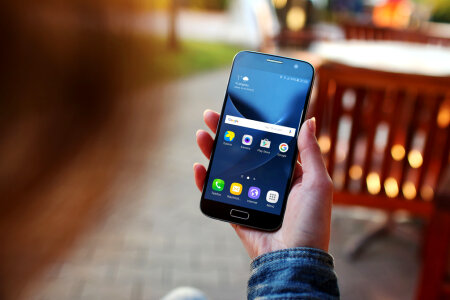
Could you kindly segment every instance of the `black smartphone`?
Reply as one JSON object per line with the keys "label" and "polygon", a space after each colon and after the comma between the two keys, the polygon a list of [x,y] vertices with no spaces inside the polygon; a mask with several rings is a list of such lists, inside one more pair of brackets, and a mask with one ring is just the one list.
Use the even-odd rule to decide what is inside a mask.
{"label": "black smartphone", "polygon": [[223,105],[200,203],[201,211],[206,215],[212,218],[259,229],[269,231],[277,230],[282,224],[287,198],[298,153],[297,140],[300,126],[304,122],[314,77],[314,68],[308,62],[284,57],[248,51],[242,51],[235,56]]}

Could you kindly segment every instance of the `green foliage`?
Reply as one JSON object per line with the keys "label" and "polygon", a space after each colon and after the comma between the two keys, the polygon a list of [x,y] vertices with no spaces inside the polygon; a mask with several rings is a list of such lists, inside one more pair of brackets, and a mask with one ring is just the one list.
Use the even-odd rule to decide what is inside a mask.
{"label": "green foliage", "polygon": [[450,23],[450,1],[448,0],[436,0],[435,3],[431,18],[431,21],[438,22],[446,23]]}
{"label": "green foliage", "polygon": [[187,5],[185,6],[196,9],[219,10],[224,10],[228,7],[229,3],[229,0],[185,0],[185,1]]}
{"label": "green foliage", "polygon": [[143,44],[152,49],[152,54],[145,55],[142,62],[144,67],[148,71],[144,73],[144,80],[156,81],[165,80],[185,76],[199,72],[227,66],[231,66],[232,60],[235,54],[242,49],[236,46],[219,43],[215,43],[189,40],[180,42],[180,46],[178,50],[168,50],[165,38],[147,37],[143,39]]}
{"label": "green foliage", "polygon": [[[222,11],[227,9],[231,0],[177,0],[179,6],[185,8],[199,10],[211,10]],[[165,10],[169,7],[172,0],[159,0],[157,1],[152,1],[148,2],[142,1],[145,7],[151,10]]]}

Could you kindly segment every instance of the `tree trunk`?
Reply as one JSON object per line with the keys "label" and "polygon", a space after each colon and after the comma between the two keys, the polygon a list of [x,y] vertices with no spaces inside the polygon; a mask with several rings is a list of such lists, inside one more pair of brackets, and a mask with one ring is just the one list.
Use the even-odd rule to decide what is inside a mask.
{"label": "tree trunk", "polygon": [[178,50],[179,48],[179,39],[177,31],[177,20],[179,5],[179,0],[171,0],[169,6],[169,22],[168,43],[168,48],[171,50]]}

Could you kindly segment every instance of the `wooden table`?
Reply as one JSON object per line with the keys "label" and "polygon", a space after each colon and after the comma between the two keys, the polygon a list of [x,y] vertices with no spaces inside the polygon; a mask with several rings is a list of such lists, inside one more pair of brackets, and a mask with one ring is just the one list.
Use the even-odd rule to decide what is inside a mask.
{"label": "wooden table", "polygon": [[436,76],[450,76],[450,47],[390,41],[356,41],[343,41],[321,42],[314,43],[311,47],[309,51],[314,56],[313,60],[317,61],[317,59],[333,61],[355,67],[398,73],[414,74]]}

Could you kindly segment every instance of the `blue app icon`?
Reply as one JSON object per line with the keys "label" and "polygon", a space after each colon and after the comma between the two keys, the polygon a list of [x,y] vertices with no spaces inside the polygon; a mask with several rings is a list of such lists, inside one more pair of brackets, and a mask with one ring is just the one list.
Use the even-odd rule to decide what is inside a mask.
{"label": "blue app icon", "polygon": [[261,193],[260,188],[256,187],[253,187],[253,186],[249,188],[248,193],[248,197],[252,199],[256,199],[255,200],[259,198]]}
{"label": "blue app icon", "polygon": [[224,136],[224,140],[229,142],[233,141],[233,140],[235,137],[235,133],[232,131],[226,131]]}

